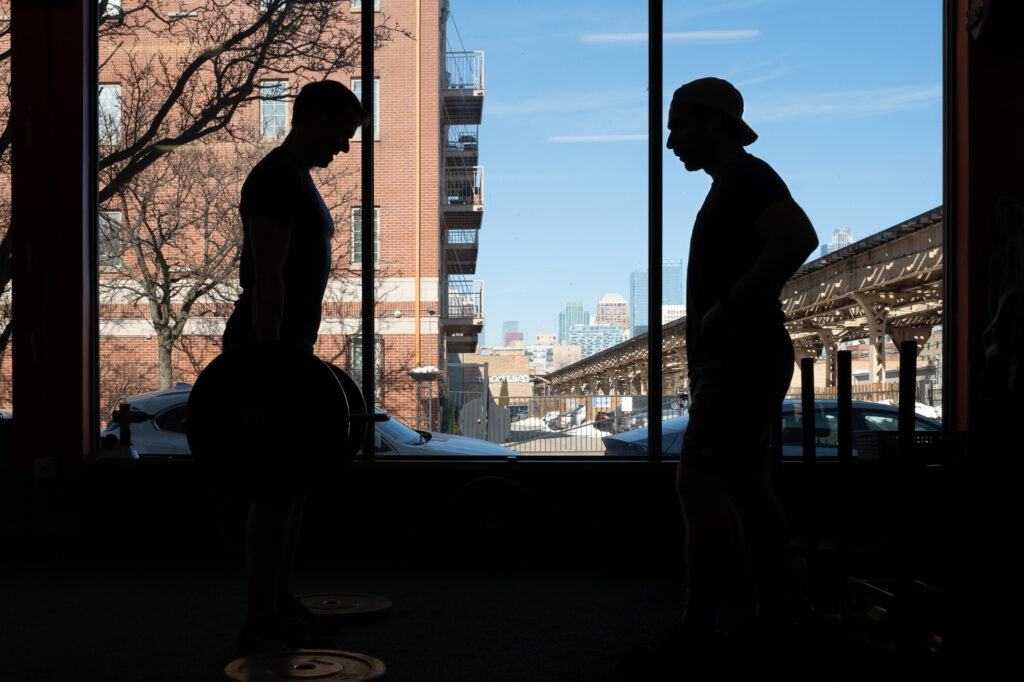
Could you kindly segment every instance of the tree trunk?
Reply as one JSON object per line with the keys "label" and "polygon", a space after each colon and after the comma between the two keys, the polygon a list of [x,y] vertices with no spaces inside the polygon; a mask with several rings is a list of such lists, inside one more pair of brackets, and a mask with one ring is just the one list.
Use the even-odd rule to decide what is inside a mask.
{"label": "tree trunk", "polygon": [[158,330],[158,366],[159,388],[164,390],[172,387],[172,353],[174,340],[169,330]]}

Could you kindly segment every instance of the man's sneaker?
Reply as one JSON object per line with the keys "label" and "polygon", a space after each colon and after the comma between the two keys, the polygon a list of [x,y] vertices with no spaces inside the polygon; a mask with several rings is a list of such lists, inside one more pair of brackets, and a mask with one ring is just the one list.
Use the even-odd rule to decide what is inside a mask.
{"label": "man's sneaker", "polygon": [[264,620],[247,620],[241,628],[237,641],[237,656],[246,656],[252,654],[283,650],[306,649],[335,649],[338,645],[333,638],[314,635],[308,632],[302,622],[292,618],[280,617]]}

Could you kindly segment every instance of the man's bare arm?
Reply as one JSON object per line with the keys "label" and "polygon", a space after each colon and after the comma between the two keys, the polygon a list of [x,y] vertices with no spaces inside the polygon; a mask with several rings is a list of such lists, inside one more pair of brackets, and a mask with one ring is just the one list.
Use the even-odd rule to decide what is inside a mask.
{"label": "man's bare arm", "polygon": [[290,226],[275,219],[259,216],[250,219],[249,231],[254,257],[254,277],[253,322],[256,338],[260,340],[278,340],[280,336],[280,327],[283,316],[284,296],[283,270],[290,243]]}
{"label": "man's bare arm", "polygon": [[793,199],[784,199],[770,206],[758,217],[754,227],[755,231],[765,242],[765,247],[752,267],[726,294],[722,303],[727,308],[732,307],[743,308],[756,303],[766,295],[779,289],[785,282],[802,264],[818,245],[818,239],[810,221],[798,204]]}

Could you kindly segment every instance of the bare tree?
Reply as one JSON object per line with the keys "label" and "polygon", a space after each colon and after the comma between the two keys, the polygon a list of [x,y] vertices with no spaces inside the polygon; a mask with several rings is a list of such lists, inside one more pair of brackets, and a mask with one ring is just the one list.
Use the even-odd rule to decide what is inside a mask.
{"label": "bare tree", "polygon": [[126,397],[154,388],[147,380],[151,367],[132,354],[114,352],[104,354],[100,363],[100,414],[102,419],[110,419],[113,412]]}
{"label": "bare tree", "polygon": [[[159,194],[145,188],[151,178],[170,173],[183,162],[156,163],[172,151],[197,142],[254,144],[253,128],[240,112],[252,112],[253,104],[261,98],[260,80],[279,78],[300,81],[321,79],[343,71],[350,71],[360,63],[360,27],[346,0],[145,0],[128,4],[98,0],[101,92],[105,83],[118,85],[116,112],[101,116],[100,181],[98,191],[100,206],[110,211],[127,208],[130,197],[159,199]],[[163,304],[192,286],[208,286],[195,297],[216,296],[208,283],[187,285],[176,275],[161,282],[156,279],[174,271],[174,266],[132,257],[130,251],[122,262],[138,268],[132,274],[120,269],[121,280],[137,283],[134,295],[149,303],[154,323],[164,325],[171,340],[174,328],[191,314],[191,307],[172,320]],[[174,211],[162,211],[153,206],[145,222],[122,209],[122,224],[144,225],[155,247]],[[0,24],[0,87],[7,94],[0,106],[9,106],[10,21]],[[6,222],[0,252],[0,293],[10,285],[10,231]],[[375,29],[375,47],[407,32],[384,14]],[[0,172],[9,164],[11,129],[5,111],[0,108]],[[133,248],[131,238],[118,244],[107,243],[108,254]],[[160,242],[171,254],[185,250],[186,243]],[[0,333],[0,353],[10,339],[10,321]],[[138,291],[137,282],[147,282],[149,294]],[[147,255],[140,235],[135,244]],[[174,234],[183,238],[189,230],[179,229]],[[216,243],[227,247],[226,234]],[[232,260],[225,252],[221,266]],[[141,188],[130,187],[138,177]],[[294,93],[277,95],[284,100]]]}
{"label": "bare tree", "polygon": [[[266,145],[240,143],[229,140],[219,144],[207,142],[180,147],[143,170],[121,187],[107,205],[108,211],[100,221],[101,279],[101,305],[127,304],[130,309],[146,308],[157,339],[159,388],[169,388],[173,382],[172,351],[191,321],[206,316],[226,317],[237,297],[242,235],[242,227],[238,209],[238,193],[247,173],[268,150]],[[349,277],[347,242],[338,240],[334,252],[333,279]],[[343,168],[320,173],[321,184],[337,189],[353,171]],[[351,202],[352,189],[327,192],[329,210],[336,212]]]}

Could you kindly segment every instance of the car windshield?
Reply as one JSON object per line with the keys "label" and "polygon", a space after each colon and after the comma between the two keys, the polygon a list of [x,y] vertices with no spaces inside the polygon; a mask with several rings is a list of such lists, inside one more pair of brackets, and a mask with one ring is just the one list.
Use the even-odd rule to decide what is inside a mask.
{"label": "car windshield", "polygon": [[[399,444],[410,445],[415,445],[420,444],[426,441],[420,433],[410,428],[393,416],[389,420],[375,423],[375,429],[384,435],[390,440]],[[379,414],[385,414],[379,410],[375,410]]]}

